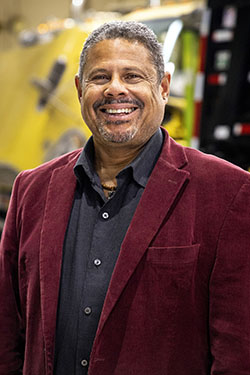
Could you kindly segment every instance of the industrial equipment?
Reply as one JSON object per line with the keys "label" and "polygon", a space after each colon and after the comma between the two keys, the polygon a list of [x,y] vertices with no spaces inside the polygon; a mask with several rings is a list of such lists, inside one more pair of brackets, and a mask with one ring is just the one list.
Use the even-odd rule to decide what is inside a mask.
{"label": "industrial equipment", "polygon": [[199,140],[199,148],[205,152],[214,154],[240,166],[245,169],[250,170],[250,48],[250,0],[244,0],[209,0],[204,16],[201,29],[200,60],[200,65],[197,79],[196,96],[196,136]]}

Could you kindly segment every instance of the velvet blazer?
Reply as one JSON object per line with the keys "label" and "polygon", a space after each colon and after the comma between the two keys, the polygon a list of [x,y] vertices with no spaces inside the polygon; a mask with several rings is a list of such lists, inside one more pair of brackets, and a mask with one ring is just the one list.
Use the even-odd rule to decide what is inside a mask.
{"label": "velvet blazer", "polygon": [[[182,146],[176,143],[166,134],[162,151],[150,177],[123,242],[107,293],[92,351],[88,375],[250,375],[250,174],[222,160]],[[17,177],[14,187],[2,238],[0,256],[0,375],[53,375],[53,364],[57,308],[64,237],[72,205],[76,182],[73,169],[81,149],[51,161],[33,170],[24,171]]]}

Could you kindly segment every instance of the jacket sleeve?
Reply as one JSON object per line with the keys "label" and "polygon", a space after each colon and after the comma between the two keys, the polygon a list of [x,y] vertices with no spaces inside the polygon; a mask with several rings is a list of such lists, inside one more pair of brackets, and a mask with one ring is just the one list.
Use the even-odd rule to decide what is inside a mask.
{"label": "jacket sleeve", "polygon": [[22,320],[19,297],[18,272],[18,240],[17,215],[17,205],[18,185],[20,177],[17,178],[14,184],[11,198],[2,236],[0,248],[0,335],[0,375],[15,375],[22,374],[24,346]]}
{"label": "jacket sleeve", "polygon": [[245,375],[250,374],[250,180],[248,179],[247,183],[243,184],[232,203],[228,211],[221,230],[217,246],[217,255],[210,282],[210,318],[209,322],[212,359],[211,375],[219,374],[228,375]]}

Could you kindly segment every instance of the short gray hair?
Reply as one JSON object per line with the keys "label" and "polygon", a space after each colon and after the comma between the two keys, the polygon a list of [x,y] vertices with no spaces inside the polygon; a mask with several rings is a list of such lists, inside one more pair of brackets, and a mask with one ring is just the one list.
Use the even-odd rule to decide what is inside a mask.
{"label": "short gray hair", "polygon": [[157,73],[159,84],[164,76],[164,61],[162,51],[162,46],[157,40],[156,36],[153,31],[143,24],[133,21],[111,21],[113,22],[106,23],[102,25],[96,29],[90,34],[86,40],[82,51],[80,57],[79,71],[78,72],[80,82],[82,82],[83,73],[84,69],[87,59],[89,50],[95,45],[99,42],[104,40],[111,39],[124,39],[128,41],[136,41],[140,43],[145,47],[146,47],[152,60],[152,62],[155,67]]}

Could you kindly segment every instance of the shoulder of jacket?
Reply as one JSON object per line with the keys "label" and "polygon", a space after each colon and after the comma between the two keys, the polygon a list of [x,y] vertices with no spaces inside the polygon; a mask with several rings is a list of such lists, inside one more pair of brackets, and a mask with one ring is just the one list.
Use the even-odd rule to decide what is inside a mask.
{"label": "shoulder of jacket", "polygon": [[225,160],[213,155],[204,153],[198,150],[190,148],[185,148],[185,152],[187,157],[188,162],[184,169],[188,170],[193,179],[197,182],[198,181],[202,184],[207,184],[208,186],[219,187],[224,186],[224,190],[233,190],[237,191],[243,184],[250,184],[250,173],[235,165]]}
{"label": "shoulder of jacket", "polygon": [[35,175],[45,173],[49,173],[58,168],[61,167],[69,165],[70,166],[76,162],[82,150],[83,149],[78,149],[68,153],[46,162],[32,169],[25,170],[21,172],[22,176]]}
{"label": "shoulder of jacket", "polygon": [[78,149],[58,157],[40,165],[38,167],[20,172],[16,179],[15,184],[22,185],[23,187],[27,187],[36,182],[38,182],[45,185],[47,180],[48,182],[52,174],[56,169],[60,168],[64,168],[73,171],[73,168],[82,150],[83,149]]}

